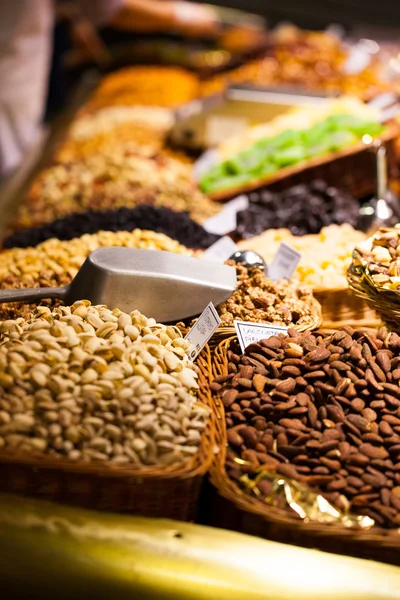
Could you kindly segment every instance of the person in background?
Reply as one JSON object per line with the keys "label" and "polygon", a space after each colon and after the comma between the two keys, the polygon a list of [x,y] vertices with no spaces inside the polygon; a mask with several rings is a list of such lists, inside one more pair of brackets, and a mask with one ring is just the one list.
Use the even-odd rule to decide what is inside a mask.
{"label": "person in background", "polygon": [[[37,140],[40,134],[47,93],[53,41],[52,34],[55,23],[57,6],[55,0],[0,0],[0,177],[7,175],[22,161],[24,155]],[[73,30],[77,43],[87,47],[101,61],[105,51],[92,28],[108,25],[113,27],[134,32],[166,32],[173,31],[190,36],[213,35],[219,30],[215,12],[208,7],[185,1],[151,0],[77,0],[58,4],[65,16],[70,16],[75,26]]]}

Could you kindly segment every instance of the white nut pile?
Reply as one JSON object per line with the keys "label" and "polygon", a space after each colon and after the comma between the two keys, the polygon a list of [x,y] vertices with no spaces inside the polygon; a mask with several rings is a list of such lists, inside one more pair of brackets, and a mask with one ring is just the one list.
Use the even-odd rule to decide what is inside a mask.
{"label": "white nut pile", "polygon": [[2,322],[0,329],[0,447],[19,451],[38,452],[67,457],[72,460],[110,461],[114,464],[163,465],[185,461],[198,451],[202,432],[206,426],[209,408],[196,400],[196,390],[198,386],[195,368],[186,355],[187,343],[176,328],[159,324],[136,311],[129,315],[116,308],[112,311],[103,306],[91,306],[90,302],[83,300],[70,307],[61,307],[51,310],[40,306],[31,320],[17,319]]}

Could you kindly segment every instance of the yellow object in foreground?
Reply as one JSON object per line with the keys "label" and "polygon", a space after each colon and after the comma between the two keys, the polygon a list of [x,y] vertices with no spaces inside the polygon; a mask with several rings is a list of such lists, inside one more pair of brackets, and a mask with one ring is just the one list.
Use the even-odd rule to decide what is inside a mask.
{"label": "yellow object in foreground", "polygon": [[288,546],[222,530],[177,522],[97,513],[6,495],[0,495],[0,576],[2,590],[13,590],[7,597],[52,599],[75,598],[159,600],[213,599],[242,600],[386,600],[400,598],[400,568]]}

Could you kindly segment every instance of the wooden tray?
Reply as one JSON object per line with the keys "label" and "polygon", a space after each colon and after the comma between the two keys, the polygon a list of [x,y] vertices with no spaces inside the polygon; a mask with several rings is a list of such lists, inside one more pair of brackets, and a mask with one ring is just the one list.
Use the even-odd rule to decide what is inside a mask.
{"label": "wooden tray", "polygon": [[[349,192],[354,198],[361,198],[373,193],[376,187],[376,179],[372,156],[368,151],[368,146],[361,141],[340,151],[319,156],[292,166],[281,169],[273,175],[258,179],[239,187],[235,187],[208,194],[211,199],[219,201],[225,201],[244,193],[249,192],[263,188],[267,188],[273,191],[280,191],[299,184],[305,184],[317,179],[324,179],[329,185],[339,187]],[[390,121],[383,133],[379,136],[380,140],[386,144],[388,164],[391,171],[396,167],[396,140],[400,132],[399,124]]]}

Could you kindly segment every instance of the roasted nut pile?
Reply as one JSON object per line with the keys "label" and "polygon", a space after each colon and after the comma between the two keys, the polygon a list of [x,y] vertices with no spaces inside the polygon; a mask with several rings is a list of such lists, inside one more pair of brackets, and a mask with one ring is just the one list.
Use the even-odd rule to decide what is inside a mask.
{"label": "roasted nut pile", "polygon": [[236,265],[235,261],[226,261],[228,265],[235,266],[237,273],[237,288],[230,298],[218,307],[218,312],[220,316],[222,326],[232,326],[235,319],[256,322],[267,322],[272,324],[286,326],[290,325],[305,326],[315,318],[315,306],[311,305],[312,294],[311,289],[307,286],[285,280],[274,282],[267,278],[262,271],[256,268],[249,269],[241,264]]}
{"label": "roasted nut pile", "polygon": [[385,65],[378,56],[371,57],[370,63],[359,72],[349,76],[346,65],[350,49],[339,39],[327,32],[301,30],[291,26],[285,26],[273,34],[270,40],[270,50],[265,57],[246,64],[221,75],[217,75],[202,84],[202,93],[206,95],[220,91],[228,84],[234,82],[246,82],[261,86],[279,86],[283,84],[290,87],[298,86],[303,89],[324,90],[330,95],[345,94],[358,97],[366,101],[383,92],[391,90],[384,73]]}
{"label": "roasted nut pile", "polygon": [[192,179],[190,167],[176,160],[162,155],[144,156],[138,153],[136,146],[124,145],[100,154],[94,154],[74,162],[55,165],[42,172],[33,184],[26,202],[21,206],[14,224],[15,229],[39,225],[74,212],[82,212],[89,209],[114,209],[123,206],[132,207],[138,204],[164,205],[179,211],[188,211],[194,220],[201,222],[220,211],[221,206],[210,200],[200,192]]}
{"label": "roasted nut pile", "polygon": [[[263,465],[267,469],[319,489],[332,502],[342,509],[348,500],[353,511],[368,514],[378,525],[389,527],[400,526],[400,337],[382,327],[376,335],[345,327],[328,337],[289,329],[287,337],[283,334],[249,345],[241,356],[231,349],[228,353],[228,375],[217,378],[212,386],[224,403],[229,446],[228,473],[233,479],[240,479],[241,469],[233,460],[237,456],[255,466]],[[271,491],[269,483],[263,480],[261,492],[266,495]]]}
{"label": "roasted nut pile", "polygon": [[117,309],[110,311],[104,306],[91,306],[89,301],[80,301],[69,307],[61,307],[51,312],[47,307],[39,307],[32,321],[17,320],[3,322],[0,328],[0,447],[9,450],[44,453],[77,461],[107,461],[119,465],[166,465],[187,460],[197,452],[209,412],[206,406],[196,400],[197,374],[185,351],[188,344],[176,328],[161,325],[135,311],[129,315]]}
{"label": "roasted nut pile", "polygon": [[141,248],[174,252],[182,254],[192,254],[189,250],[164,234],[145,230],[136,229],[131,232],[123,231],[112,232],[108,231],[101,231],[96,234],[86,234],[78,238],[62,242],[54,237],[40,244],[35,248],[16,248],[2,252],[0,266],[0,280],[10,275],[17,275],[22,279],[27,275],[35,275],[41,272],[46,271],[57,273],[65,273],[71,277],[75,275],[89,253],[99,248],[109,246],[119,246],[133,248]]}
{"label": "roasted nut pile", "polygon": [[53,237],[63,240],[69,240],[87,233],[96,233],[101,230],[112,231],[130,231],[136,229],[156,231],[165,234],[190,248],[207,248],[218,240],[219,236],[209,233],[199,224],[192,220],[188,214],[183,212],[176,212],[166,207],[156,207],[148,205],[140,205],[134,208],[121,208],[116,210],[100,211],[87,211],[83,213],[74,213],[65,217],[39,227],[22,230],[11,235],[3,241],[3,248],[34,246]]}
{"label": "roasted nut pile", "polygon": [[400,224],[392,228],[380,228],[372,237],[357,245],[357,249],[363,258],[367,266],[373,280],[378,287],[397,290],[400,289]]}
{"label": "roasted nut pile", "polygon": [[162,150],[164,140],[164,136],[157,131],[146,126],[135,124],[116,125],[112,130],[98,133],[86,138],[67,138],[57,150],[54,159],[54,163],[70,163],[87,157],[93,154],[109,153],[125,146],[131,147],[134,141],[136,152],[145,156],[151,155]]}
{"label": "roasted nut pile", "polygon": [[237,214],[237,234],[244,239],[260,234],[269,229],[288,228],[292,234],[298,236],[317,233],[326,225],[347,223],[355,228],[358,220],[360,203],[346,192],[329,186],[323,180],[316,180],[309,185],[301,184],[293,187],[282,193],[275,193],[268,190],[255,191],[249,194],[249,208]]}
{"label": "roasted nut pile", "polygon": [[165,107],[174,107],[188,102],[198,97],[199,87],[199,81],[195,75],[180,68],[145,65],[125,68],[105,76],[84,109],[90,111],[109,106],[118,105],[141,105]]}
{"label": "roasted nut pile", "polygon": [[101,133],[109,133],[116,127],[120,125],[126,126],[130,124],[140,124],[164,134],[173,125],[174,119],[173,112],[165,108],[155,106],[151,107],[138,105],[140,106],[115,106],[107,107],[98,111],[92,115],[84,115],[74,121],[68,133],[69,139],[80,140],[87,139]]}
{"label": "roasted nut pile", "polygon": [[315,288],[321,287],[328,288],[347,288],[346,272],[351,262],[352,252],[355,246],[365,239],[365,234],[354,229],[348,224],[332,225],[323,228],[319,234],[311,234],[303,236],[294,236],[287,229],[269,230],[256,237],[244,240],[238,243],[241,249],[253,250],[259,253],[268,264],[274,256],[281,242],[284,242],[302,254],[301,259],[295,273],[294,278]]}
{"label": "roasted nut pile", "polygon": [[[91,235],[87,234],[69,241],[62,242],[58,239],[52,238],[34,248],[17,248],[5,251],[1,254],[0,269],[0,289],[12,288],[47,287],[65,285],[71,281],[90,252],[105,246],[118,246],[168,251],[183,254],[192,254],[185,247],[163,234],[150,231],[143,231],[137,229],[131,232],[123,231],[118,232],[102,231]],[[19,303],[0,304],[0,320],[30,315],[36,305]],[[54,300],[49,305],[58,304]]]}
{"label": "roasted nut pile", "polygon": [[68,132],[67,138],[57,153],[56,160],[60,162],[68,162],[98,152],[106,151],[114,147],[134,140],[139,149],[149,147],[156,151],[161,149],[166,134],[173,123],[173,113],[168,109],[160,107],[136,106],[112,106],[101,109],[93,114],[87,114],[77,118],[73,123]]}

